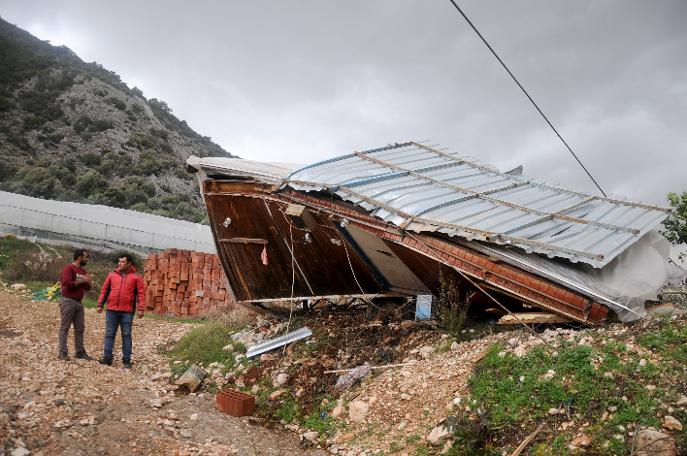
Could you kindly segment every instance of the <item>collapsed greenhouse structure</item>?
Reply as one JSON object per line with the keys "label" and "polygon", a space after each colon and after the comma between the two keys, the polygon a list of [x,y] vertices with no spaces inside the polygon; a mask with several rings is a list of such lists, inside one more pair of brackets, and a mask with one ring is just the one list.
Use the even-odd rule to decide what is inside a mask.
{"label": "collapsed greenhouse structure", "polygon": [[584,194],[527,179],[516,170],[503,173],[494,167],[420,143],[407,142],[350,154],[306,166],[257,162],[234,158],[190,157],[186,163],[197,175],[206,204],[217,251],[237,301],[264,307],[282,300],[311,300],[344,296],[362,298],[371,303],[420,301],[439,296],[446,281],[456,282],[466,298],[482,304],[482,309],[511,314],[534,310],[566,320],[597,326],[610,317],[628,321],[643,317],[645,301],[655,299],[658,291],[676,272],[668,261],[668,242],[656,231],[671,209],[652,205]]}

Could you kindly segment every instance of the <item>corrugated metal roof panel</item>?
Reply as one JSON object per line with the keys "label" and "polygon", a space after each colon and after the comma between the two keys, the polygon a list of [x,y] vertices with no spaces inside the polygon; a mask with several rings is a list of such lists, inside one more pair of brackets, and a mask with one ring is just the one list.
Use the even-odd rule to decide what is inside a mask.
{"label": "corrugated metal roof panel", "polygon": [[492,166],[412,142],[355,153],[307,166],[291,174],[284,185],[305,191],[326,189],[368,210],[384,220],[412,231],[436,231],[450,235],[505,245],[516,245],[524,250],[586,263],[598,268],[605,265],[667,217],[669,209],[643,204],[592,196],[532,181],[520,176],[502,173]]}

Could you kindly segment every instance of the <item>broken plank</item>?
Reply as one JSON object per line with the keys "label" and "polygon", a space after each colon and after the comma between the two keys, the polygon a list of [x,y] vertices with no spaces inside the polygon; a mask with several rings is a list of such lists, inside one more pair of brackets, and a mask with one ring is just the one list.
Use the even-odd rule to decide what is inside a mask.
{"label": "broken plank", "polygon": [[519,456],[527,447],[534,439],[538,433],[542,430],[544,424],[542,423],[522,442],[510,456]]}
{"label": "broken plank", "polygon": [[523,312],[521,313],[513,313],[502,316],[497,323],[503,325],[520,324],[524,323],[529,324],[558,323],[571,323],[573,320],[562,315],[543,312]]}
{"label": "broken plank", "polygon": [[222,243],[239,244],[258,244],[265,245],[269,243],[266,239],[258,238],[245,238],[238,237],[234,238],[223,238],[218,241]]}

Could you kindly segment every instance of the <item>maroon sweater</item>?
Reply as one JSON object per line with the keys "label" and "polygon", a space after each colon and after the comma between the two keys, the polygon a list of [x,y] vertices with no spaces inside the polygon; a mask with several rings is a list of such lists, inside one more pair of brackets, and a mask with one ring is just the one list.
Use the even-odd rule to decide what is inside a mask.
{"label": "maroon sweater", "polygon": [[74,283],[88,273],[84,269],[76,266],[72,262],[63,268],[60,279],[61,283],[61,295],[64,297],[68,297],[76,300],[80,302],[84,295],[85,291],[90,290],[90,284],[83,284],[77,285]]}

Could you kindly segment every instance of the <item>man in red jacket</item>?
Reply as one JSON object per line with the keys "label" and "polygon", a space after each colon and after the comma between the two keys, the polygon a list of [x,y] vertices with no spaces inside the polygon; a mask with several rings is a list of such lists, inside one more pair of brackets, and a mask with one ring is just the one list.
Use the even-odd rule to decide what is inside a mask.
{"label": "man in red jacket", "polygon": [[61,318],[59,336],[59,352],[58,359],[63,360],[69,360],[67,341],[69,329],[73,324],[74,332],[75,354],[76,358],[89,360],[93,359],[86,353],[84,346],[84,335],[85,327],[84,308],[81,302],[86,291],[90,291],[92,280],[84,268],[89,260],[89,252],[83,249],[76,249],[73,255],[73,262],[64,267],[60,276],[61,292],[61,297],[59,306]]}
{"label": "man in red jacket", "polygon": [[108,274],[103,286],[97,305],[97,312],[101,314],[106,303],[106,325],[103,357],[98,361],[102,364],[112,365],[114,341],[118,328],[121,328],[122,352],[122,363],[125,368],[131,368],[132,341],[131,337],[133,317],[136,310],[139,318],[143,316],[145,307],[143,278],[138,273],[132,262],[133,257],[129,254],[123,254],[119,257],[117,268]]}

